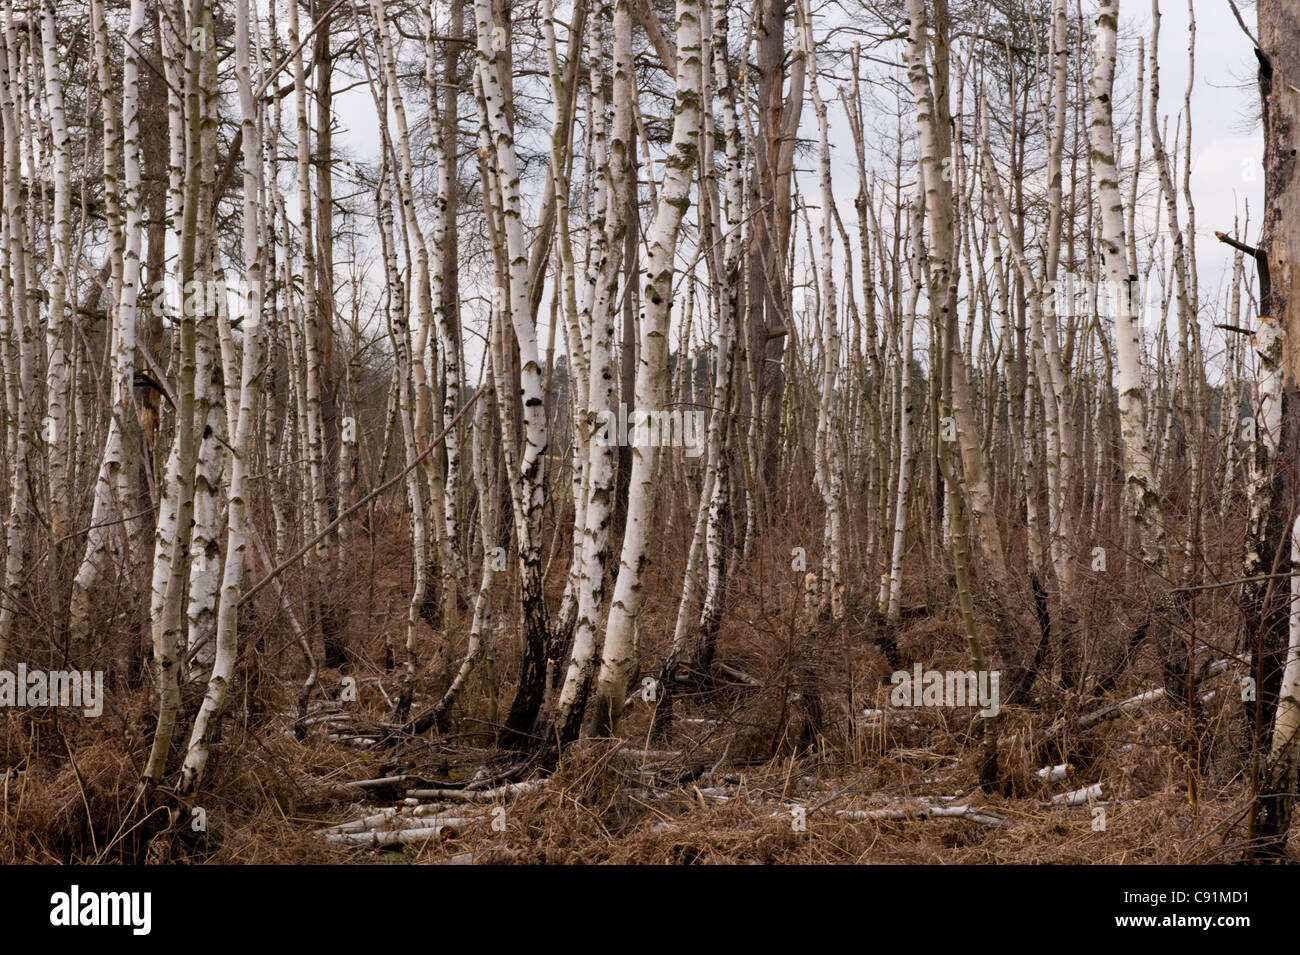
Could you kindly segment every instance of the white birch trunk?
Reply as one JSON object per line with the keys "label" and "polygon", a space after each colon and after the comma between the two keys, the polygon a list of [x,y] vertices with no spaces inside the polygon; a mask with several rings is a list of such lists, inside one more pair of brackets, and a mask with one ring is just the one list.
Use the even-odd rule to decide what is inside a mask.
{"label": "white birch trunk", "polygon": [[[535,323],[528,292],[528,249],[523,225],[519,167],[507,110],[505,86],[502,70],[507,51],[497,48],[506,31],[496,29],[490,0],[475,0],[477,72],[496,188],[492,191],[494,214],[502,227],[506,284],[496,292],[502,310],[511,323],[518,349],[524,440],[517,466],[515,519],[520,565],[525,648],[520,687],[506,724],[513,740],[530,731],[540,706],[545,674],[545,654],[549,636],[543,581],[541,522],[545,491],[544,462],[548,439],[542,376]],[[510,395],[510,389],[498,389],[498,395]]]}
{"label": "white birch trunk", "polygon": [[[675,252],[679,229],[690,200],[691,181],[696,163],[701,119],[702,78],[700,8],[697,0],[677,0],[677,52],[673,133],[655,217],[647,239],[648,255],[642,305],[636,386],[636,407],[639,414],[664,408],[668,374],[668,327],[672,304]],[[644,577],[653,535],[656,457],[654,447],[634,446],[626,529],[597,680],[593,730],[598,736],[615,732],[625,700],[628,676],[633,662],[633,631],[642,606]]]}
{"label": "white birch trunk", "polygon": [[235,0],[235,72],[240,102],[243,149],[242,254],[248,292],[244,307],[239,415],[231,453],[226,551],[217,616],[215,656],[206,691],[194,721],[182,767],[180,793],[191,798],[200,785],[208,761],[211,736],[222,711],[233,674],[238,648],[237,618],[248,532],[247,480],[251,462],[257,396],[263,299],[262,226],[259,209],[262,156],[258,104],[254,97],[251,72],[249,0]]}
{"label": "white birch trunk", "polygon": [[[70,641],[74,647],[84,642],[89,636],[90,589],[108,564],[114,508],[123,507],[125,431],[134,406],[134,377],[136,306],[139,292],[142,212],[140,204],[141,166],[139,132],[139,52],[143,44],[143,3],[133,1],[126,39],[122,86],[123,141],[122,238],[113,240],[116,302],[112,311],[112,376],[110,421],[96,484],[85,554],[74,580],[69,616]],[[101,107],[104,111],[104,157],[106,185],[114,179],[117,154],[116,123],[106,59],[100,58]],[[101,2],[91,4],[99,44],[107,45]],[[116,247],[122,247],[122,266],[116,266]]]}
{"label": "white birch trunk", "polygon": [[40,13],[45,95],[48,107],[53,171],[53,199],[49,296],[46,331],[46,423],[44,438],[47,445],[49,482],[50,532],[57,542],[68,534],[71,503],[69,485],[69,421],[67,399],[69,376],[66,346],[68,272],[71,265],[71,227],[70,206],[71,174],[68,131],[57,41],[54,0],[42,0]]}
{"label": "white birch trunk", "polygon": [[[594,659],[604,593],[613,497],[616,435],[610,433],[617,385],[612,364],[621,259],[627,216],[625,201],[634,90],[632,47],[632,19],[629,0],[617,0],[612,14],[614,57],[612,98],[613,114],[603,178],[605,220],[603,229],[593,247],[593,260],[588,263],[590,302],[589,396],[584,404],[588,422],[589,459],[583,533],[580,540],[581,566],[578,577],[578,605],[573,651],[556,706],[555,725],[562,742],[576,738]],[[610,4],[602,4],[591,24],[594,64],[603,59],[603,20],[610,18]],[[593,67],[592,82],[604,83]]]}
{"label": "white birch trunk", "polygon": [[1092,79],[1092,113],[1090,126],[1093,166],[1101,212],[1102,258],[1108,297],[1113,307],[1116,326],[1117,384],[1119,395],[1126,491],[1131,515],[1138,527],[1143,561],[1152,574],[1167,579],[1163,516],[1153,480],[1151,459],[1146,434],[1146,391],[1140,363],[1142,327],[1134,308],[1136,277],[1128,274],[1122,200],[1114,155],[1111,99],[1116,56],[1116,34],[1119,0],[1100,0],[1094,39],[1094,67]]}
{"label": "white birch trunk", "polygon": [[844,489],[839,437],[832,432],[832,419],[836,411],[840,337],[837,312],[837,290],[834,279],[833,231],[834,199],[831,180],[828,115],[818,84],[817,59],[809,3],[803,2],[803,47],[808,66],[808,81],[818,125],[818,162],[821,208],[821,340],[822,362],[817,430],[816,471],[825,509],[825,555],[822,579],[823,595],[828,601],[832,619],[840,620],[844,613],[841,565],[843,559]]}

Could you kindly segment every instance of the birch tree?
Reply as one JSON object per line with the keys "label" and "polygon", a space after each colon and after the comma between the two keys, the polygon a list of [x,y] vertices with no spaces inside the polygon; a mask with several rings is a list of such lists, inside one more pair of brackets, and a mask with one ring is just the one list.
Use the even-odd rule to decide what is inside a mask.
{"label": "birch tree", "polygon": [[483,118],[495,172],[496,189],[491,193],[492,214],[500,223],[503,234],[500,241],[507,280],[496,292],[500,310],[509,318],[520,358],[524,435],[516,479],[512,481],[513,505],[519,556],[524,622],[524,656],[519,688],[507,720],[507,730],[517,741],[530,731],[541,703],[548,633],[547,611],[542,583],[541,534],[541,510],[544,498],[544,458],[547,446],[547,432],[535,322],[527,287],[527,258],[519,188],[518,161],[506,107],[504,75],[509,53],[502,47],[506,32],[497,27],[490,0],[475,0],[477,51],[476,77],[481,89]]}
{"label": "birch tree", "polygon": [[1101,234],[1101,259],[1106,285],[1106,299],[1113,312],[1116,334],[1117,376],[1127,511],[1138,539],[1143,567],[1142,583],[1152,618],[1148,632],[1160,652],[1165,669],[1167,690],[1174,699],[1187,701],[1187,655],[1176,627],[1174,596],[1170,592],[1165,520],[1153,474],[1146,424],[1146,392],[1141,365],[1142,326],[1137,309],[1137,279],[1127,268],[1124,210],[1114,156],[1112,112],[1119,0],[1102,0],[1095,25],[1090,134],[1095,185],[1100,206]]}

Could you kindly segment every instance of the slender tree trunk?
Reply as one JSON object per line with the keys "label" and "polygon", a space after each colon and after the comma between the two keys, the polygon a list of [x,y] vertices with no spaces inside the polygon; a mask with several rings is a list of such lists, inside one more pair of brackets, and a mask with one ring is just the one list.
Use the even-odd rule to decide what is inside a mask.
{"label": "slender tree trunk", "polygon": [[[677,35],[676,86],[672,138],[654,220],[647,237],[648,256],[640,322],[636,400],[639,415],[665,408],[668,380],[668,327],[673,298],[674,260],[678,234],[689,202],[690,186],[699,151],[702,86],[701,12],[698,0],[677,0]],[[592,731],[597,736],[615,734],[622,711],[634,654],[634,629],[644,599],[644,576],[652,540],[655,497],[656,447],[634,446],[629,513],[596,684]]]}

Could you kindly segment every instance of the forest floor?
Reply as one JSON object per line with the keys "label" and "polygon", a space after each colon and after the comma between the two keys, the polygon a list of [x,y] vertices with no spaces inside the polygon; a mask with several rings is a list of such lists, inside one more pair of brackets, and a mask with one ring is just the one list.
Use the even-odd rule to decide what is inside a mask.
{"label": "forest floor", "polygon": [[[6,748],[30,754],[3,782],[0,862],[179,861],[229,863],[646,863],[650,864],[769,863],[1206,863],[1234,861],[1242,856],[1248,794],[1223,727],[1202,759],[1198,792],[1190,798],[1181,719],[1161,702],[1135,707],[1059,743],[1072,757],[1054,780],[1038,775],[1043,748],[1023,741],[1043,738],[1046,716],[1005,709],[1001,721],[1000,791],[986,794],[976,787],[980,747],[974,710],[887,709],[888,683],[866,695],[859,680],[851,702],[830,686],[822,697],[824,733],[812,750],[785,745],[792,721],[773,722],[791,693],[778,670],[735,658],[728,666],[756,683],[715,688],[706,700],[679,698],[669,734],[651,739],[651,704],[634,697],[628,708],[625,741],[589,739],[569,747],[551,772],[520,772],[520,756],[495,748],[486,721],[461,719],[458,734],[431,734],[379,747],[398,677],[359,677],[359,703],[313,700],[302,741],[294,735],[293,686],[265,681],[225,726],[201,805],[204,824],[168,834],[158,825],[128,826],[141,742],[127,740],[128,727],[148,721],[151,698],[142,690],[119,719],[82,723],[70,741],[67,719],[6,716]],[[325,674],[321,689],[338,691],[338,674]]]}
{"label": "forest floor", "polygon": [[[0,862],[407,863],[1183,863],[1233,863],[1244,856],[1249,796],[1239,695],[1221,647],[1198,646],[1201,735],[1197,744],[1185,716],[1160,697],[1160,664],[1152,646],[1131,646],[1111,691],[1084,699],[1060,690],[1059,674],[1042,673],[1030,706],[1004,707],[999,717],[999,783],[992,793],[978,789],[981,723],[974,708],[890,708],[890,669],[871,624],[859,615],[817,634],[797,630],[792,612],[796,583],[744,576],[733,581],[733,606],[719,633],[717,664],[706,688],[677,694],[668,731],[651,731],[656,702],[643,699],[641,673],[634,678],[620,740],[589,739],[570,746],[549,771],[526,768],[520,754],[499,749],[495,732],[516,680],[515,634],[494,627],[495,665],[480,664],[451,714],[450,728],[386,744],[402,669],[389,666],[404,614],[402,560],[395,546],[372,554],[369,590],[341,590],[361,637],[349,643],[356,699],[345,701],[343,673],[324,669],[302,725],[294,707],[303,673],[295,639],[274,613],[261,613],[247,646],[199,802],[179,807],[160,789],[146,813],[135,797],[157,704],[148,684],[111,694],[104,719],[82,720],[44,709],[0,713]],[[898,658],[938,669],[969,667],[961,623],[942,597],[943,579],[917,572],[897,641]],[[1100,587],[1079,624],[1118,654],[1131,627],[1131,594]],[[666,575],[653,586],[643,621],[642,659],[663,660],[676,608]],[[465,635],[445,646],[427,629],[413,714],[436,699],[434,673],[459,663]],[[1202,631],[1232,633],[1232,607],[1204,607]],[[816,690],[815,728],[802,690]]]}

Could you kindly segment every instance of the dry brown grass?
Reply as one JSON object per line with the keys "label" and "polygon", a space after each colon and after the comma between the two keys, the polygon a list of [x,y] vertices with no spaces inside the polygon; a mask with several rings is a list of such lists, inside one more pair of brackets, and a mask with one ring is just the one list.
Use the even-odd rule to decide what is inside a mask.
{"label": "dry brown grass", "polygon": [[[567,750],[542,787],[493,803],[455,808],[473,821],[426,843],[379,850],[330,845],[315,830],[400,804],[401,791],[359,793],[344,782],[404,773],[445,788],[518,766],[518,757],[496,751],[492,713],[504,714],[517,673],[517,634],[500,623],[494,634],[498,666],[477,670],[453,713],[453,729],[383,749],[330,738],[327,722],[314,722],[301,742],[293,737],[293,705],[304,670],[286,622],[265,593],[244,630],[245,653],[199,804],[207,812],[207,833],[191,832],[187,805],[169,830],[167,793],[155,793],[153,814],[142,813],[133,796],[152,730],[152,688],[114,692],[104,719],[87,720],[39,710],[0,713],[0,863],[107,862],[273,863],[605,863],[668,864],[841,863],[1192,863],[1232,861],[1242,856],[1247,786],[1243,780],[1238,710],[1229,691],[1210,699],[1196,800],[1189,799],[1186,719],[1163,702],[1041,745],[1042,731],[1063,713],[1076,715],[1101,704],[1071,697],[1046,673],[1036,689],[1037,706],[1002,711],[999,791],[987,796],[975,788],[980,731],[973,710],[916,709],[869,722],[862,711],[888,707],[889,670],[870,620],[860,614],[811,634],[794,630],[792,609],[798,583],[774,557],[740,570],[719,638],[718,658],[753,684],[720,674],[713,685],[676,698],[674,725],[665,739],[651,738],[652,704],[634,700],[623,723],[625,742],[589,739]],[[347,709],[355,735],[380,736],[401,676],[383,665],[385,636],[400,644],[408,561],[399,515],[379,512],[372,555],[363,536],[336,600],[349,609],[348,640],[361,698]],[[966,669],[969,657],[942,566],[925,564],[905,580],[908,621],[897,636],[900,656],[932,668]],[[664,559],[652,565],[643,620],[643,660],[662,660],[671,633],[688,522],[675,519],[665,532]],[[1100,587],[1082,622],[1101,661],[1112,658],[1127,638],[1132,598],[1118,577],[1110,590]],[[986,808],[1008,821],[1002,828],[951,818],[849,819],[836,812],[908,806],[945,798]],[[810,659],[823,719],[812,749],[799,748],[804,715],[795,701],[796,671]],[[1158,661],[1141,646],[1107,701],[1160,685]],[[1052,805],[1051,796],[1092,783],[1102,783],[1107,827],[1094,830],[1091,808]],[[1227,631],[1233,623],[1231,602],[1217,593],[1198,607],[1203,630]],[[323,670],[312,714],[337,695],[341,674]],[[1067,758],[1076,769],[1067,782],[1046,783],[1035,770]],[[435,697],[437,676],[427,669],[416,692],[415,711]],[[508,579],[495,606],[498,622],[514,619]],[[312,595],[307,575],[287,577],[295,602]],[[441,652],[454,662],[464,650],[465,634],[458,630]],[[430,662],[442,640],[425,628],[420,659]],[[791,826],[795,806],[807,809],[806,832]],[[505,809],[504,831],[492,827],[495,808]],[[557,603],[563,581],[550,580]],[[792,541],[771,543],[777,556]]]}

